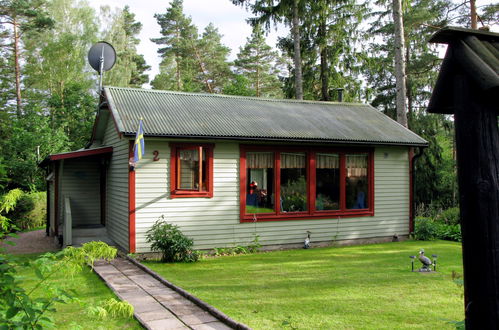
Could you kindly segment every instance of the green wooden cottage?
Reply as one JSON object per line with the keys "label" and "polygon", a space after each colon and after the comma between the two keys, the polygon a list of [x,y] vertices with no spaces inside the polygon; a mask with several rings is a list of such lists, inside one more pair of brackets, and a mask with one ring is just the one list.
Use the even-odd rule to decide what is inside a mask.
{"label": "green wooden cottage", "polygon": [[[426,141],[370,106],[361,104],[281,100],[110,87],[105,87],[90,143],[83,150],[48,156],[45,162],[49,192],[48,233],[61,237],[66,245],[91,237],[84,232],[95,230],[127,252],[149,252],[146,232],[159,217],[179,226],[186,235],[194,239],[195,247],[201,249],[249,244],[257,234],[260,242],[265,248],[301,246],[309,230],[312,244],[327,244],[334,240],[343,242],[391,240],[393,236],[408,236],[411,228],[411,166],[414,148],[426,147]],[[132,163],[134,141],[140,118],[143,118],[145,155],[137,164]]]}

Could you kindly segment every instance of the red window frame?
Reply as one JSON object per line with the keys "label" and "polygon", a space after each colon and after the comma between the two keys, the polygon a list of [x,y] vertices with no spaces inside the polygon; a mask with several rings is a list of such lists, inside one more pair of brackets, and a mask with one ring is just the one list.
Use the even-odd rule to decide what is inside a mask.
{"label": "red window frame", "polygon": [[[171,153],[170,158],[170,198],[197,198],[201,197],[208,198],[213,198],[213,154],[214,144],[177,143],[170,143],[170,149]],[[198,190],[186,189],[179,189],[179,178],[180,170],[178,165],[179,161],[179,157],[178,157],[180,150],[184,150],[186,149],[191,150],[195,149],[199,150],[200,159],[202,159],[203,149],[206,153],[206,159],[205,168],[203,169],[202,161],[200,161],[200,173],[199,177],[202,181],[202,170],[206,171],[205,177],[206,179],[206,190],[202,190],[204,185],[199,185]]]}
{"label": "red window frame", "polygon": [[[240,222],[254,222],[256,215],[258,221],[277,221],[290,220],[323,219],[341,216],[346,217],[374,216],[374,148],[345,148],[341,147],[333,148],[304,147],[264,146],[246,145],[240,145]],[[246,160],[246,152],[274,152],[274,186],[276,187],[275,196],[276,201],[280,200],[280,155],[284,152],[305,152],[307,159],[306,163],[307,179],[307,211],[293,212],[281,212],[279,208],[274,204],[275,211],[271,213],[246,214],[247,175]],[[340,155],[340,210],[315,210],[316,198],[316,175],[315,166],[317,153],[332,153]],[[368,154],[368,190],[367,203],[368,207],[364,209],[346,209],[346,155],[352,154]]]}

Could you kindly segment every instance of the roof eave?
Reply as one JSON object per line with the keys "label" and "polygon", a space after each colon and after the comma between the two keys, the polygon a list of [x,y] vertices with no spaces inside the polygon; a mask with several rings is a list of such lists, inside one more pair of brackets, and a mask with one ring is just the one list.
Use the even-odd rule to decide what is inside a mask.
{"label": "roof eave", "polygon": [[[423,147],[428,147],[429,143],[427,141],[421,142],[395,141],[380,141],[358,140],[325,139],[307,139],[293,138],[271,137],[260,137],[238,136],[223,136],[201,135],[180,135],[158,134],[145,134],[144,137],[180,139],[197,139],[225,140],[246,141],[271,142],[282,142],[305,143],[327,143],[361,145],[379,145],[400,146]],[[136,136],[134,132],[123,132],[124,136],[132,138]]]}

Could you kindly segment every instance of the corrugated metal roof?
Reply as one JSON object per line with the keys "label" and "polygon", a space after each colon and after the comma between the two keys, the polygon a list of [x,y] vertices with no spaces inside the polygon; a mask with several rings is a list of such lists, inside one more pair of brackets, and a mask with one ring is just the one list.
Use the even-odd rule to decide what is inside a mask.
{"label": "corrugated metal roof", "polygon": [[428,145],[425,140],[368,105],[343,103],[284,100],[275,100],[258,98],[175,92],[126,88],[104,87],[109,106],[117,124],[118,130],[126,135],[135,135],[139,119],[143,117],[145,136],[196,137],[259,140],[269,140],[318,141],[409,145]]}

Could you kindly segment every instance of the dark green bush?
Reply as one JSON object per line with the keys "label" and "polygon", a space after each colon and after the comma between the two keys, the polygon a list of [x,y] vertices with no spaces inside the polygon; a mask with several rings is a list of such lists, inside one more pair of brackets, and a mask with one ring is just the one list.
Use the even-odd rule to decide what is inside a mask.
{"label": "dark green bush", "polygon": [[415,222],[414,239],[426,241],[435,239],[437,235],[437,228],[436,224],[431,220],[433,219],[428,218],[416,217]]}
{"label": "dark green bush", "polygon": [[453,225],[449,225],[441,223],[436,223],[437,227],[437,233],[436,237],[439,239],[453,241],[461,242],[462,240],[461,232],[461,228],[459,224]]}
{"label": "dark green bush", "polygon": [[419,240],[429,240],[440,239],[445,240],[456,241],[461,242],[461,229],[459,224],[447,224],[442,222],[438,222],[434,221],[430,218],[426,218],[418,217],[415,221],[414,239]]}
{"label": "dark green bush", "polygon": [[442,211],[442,212],[435,217],[435,221],[437,222],[444,223],[448,225],[456,225],[460,224],[460,211],[458,207],[453,207]]}
{"label": "dark green bush", "polygon": [[161,261],[166,262],[194,262],[198,260],[199,254],[192,249],[193,245],[193,240],[185,236],[176,225],[166,223],[163,216],[147,231],[146,241],[151,244],[151,250],[158,251],[162,253]]}
{"label": "dark green bush", "polygon": [[13,211],[9,215],[16,227],[22,230],[37,228],[44,225],[46,221],[46,192],[33,192],[31,193],[24,193],[17,203],[17,204]]}

